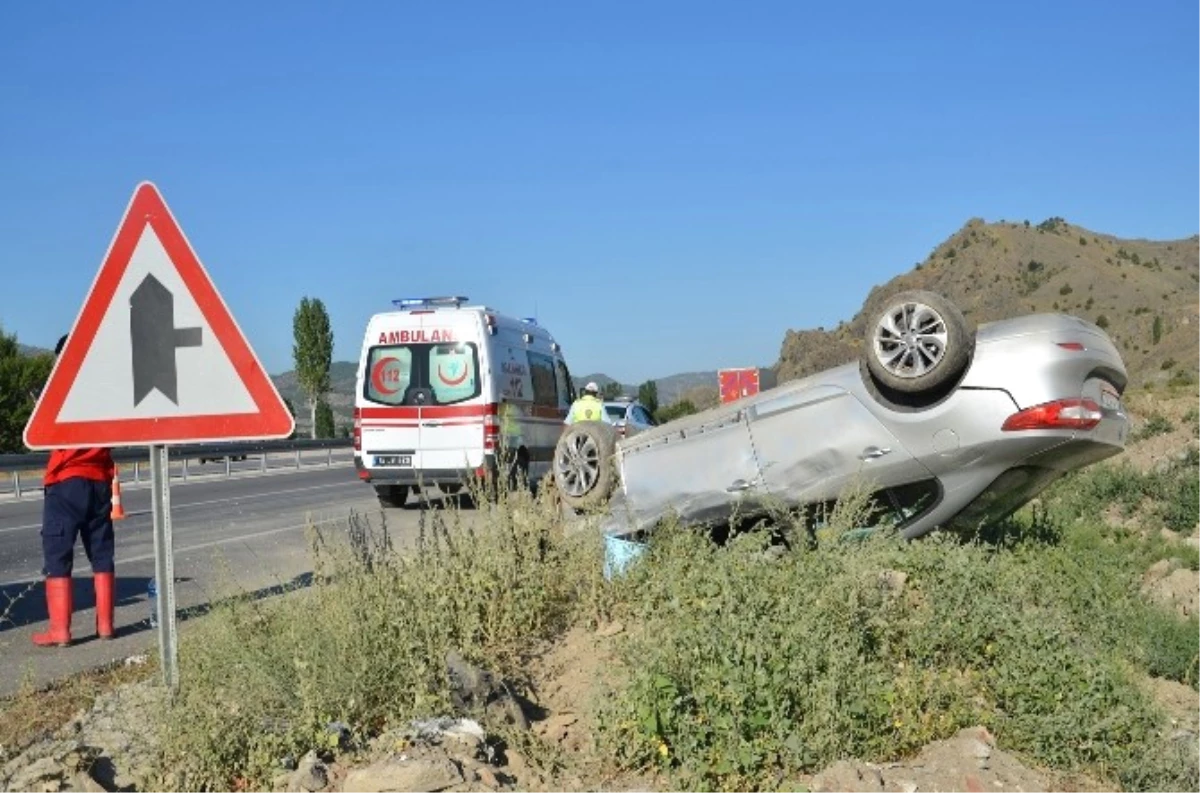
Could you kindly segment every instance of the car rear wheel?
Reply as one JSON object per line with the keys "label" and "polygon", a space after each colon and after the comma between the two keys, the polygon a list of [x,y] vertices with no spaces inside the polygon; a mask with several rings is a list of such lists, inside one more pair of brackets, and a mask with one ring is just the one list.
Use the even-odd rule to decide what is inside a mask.
{"label": "car rear wheel", "polygon": [[554,481],[562,502],[575,509],[584,510],[600,506],[606,502],[616,483],[616,472],[614,462],[616,437],[613,427],[603,422],[582,422],[568,426],[563,432],[556,446],[553,464]]}
{"label": "car rear wheel", "polygon": [[922,290],[911,290],[897,294],[870,318],[863,352],[866,366],[874,380],[883,387],[904,395],[925,395],[942,391],[960,378],[970,360],[974,344],[974,333],[962,313],[955,304],[938,294]]}
{"label": "car rear wheel", "polygon": [[404,507],[407,501],[410,487],[405,485],[380,485],[375,487],[376,492],[380,502],[384,507],[400,508]]}

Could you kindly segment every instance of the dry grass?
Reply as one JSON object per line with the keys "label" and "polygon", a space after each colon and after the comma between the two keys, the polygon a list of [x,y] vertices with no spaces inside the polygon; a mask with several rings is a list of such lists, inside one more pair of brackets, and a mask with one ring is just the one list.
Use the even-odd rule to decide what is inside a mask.
{"label": "dry grass", "polygon": [[149,659],[147,663],[136,665],[117,664],[77,675],[40,689],[26,683],[13,695],[0,701],[0,751],[10,756],[21,747],[53,732],[67,723],[81,711],[91,708],[98,696],[119,686],[144,680],[157,673],[158,667],[154,659]]}

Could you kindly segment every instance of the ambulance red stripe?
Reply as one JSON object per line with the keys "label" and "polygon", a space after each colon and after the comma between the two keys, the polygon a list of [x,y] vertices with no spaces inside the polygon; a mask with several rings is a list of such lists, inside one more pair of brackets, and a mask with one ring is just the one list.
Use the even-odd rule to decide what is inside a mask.
{"label": "ambulance red stripe", "polygon": [[363,419],[424,419],[466,417],[479,417],[498,414],[497,404],[485,404],[438,406],[363,406],[360,410],[360,414]]}
{"label": "ambulance red stripe", "polygon": [[[424,419],[466,417],[479,417],[499,414],[498,404],[485,404],[438,406],[364,406],[360,408],[360,414],[363,419],[415,419],[419,417]],[[560,420],[565,417],[566,410],[553,406],[530,406],[529,417]]]}

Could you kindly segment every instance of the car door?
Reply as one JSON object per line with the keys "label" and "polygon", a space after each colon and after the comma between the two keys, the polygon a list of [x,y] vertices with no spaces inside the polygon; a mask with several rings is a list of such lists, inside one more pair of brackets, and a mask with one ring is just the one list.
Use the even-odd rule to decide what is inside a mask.
{"label": "car door", "polygon": [[619,457],[626,503],[636,516],[664,516],[674,510],[684,519],[690,521],[724,520],[747,498],[758,494],[759,470],[744,410],[731,407],[713,414],[705,414],[681,419],[654,432],[636,436],[622,442]]}
{"label": "car door", "polygon": [[791,505],[835,498],[850,484],[860,481],[872,491],[932,476],[867,409],[855,396],[837,386],[818,385],[776,392],[771,398],[757,400],[749,410],[749,426],[763,478],[763,487],[770,498]]}

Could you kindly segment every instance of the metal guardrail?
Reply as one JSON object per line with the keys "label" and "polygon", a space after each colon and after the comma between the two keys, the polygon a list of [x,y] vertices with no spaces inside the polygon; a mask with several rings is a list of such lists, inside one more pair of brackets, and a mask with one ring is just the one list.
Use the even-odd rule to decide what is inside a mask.
{"label": "metal guardrail", "polygon": [[[296,468],[301,467],[301,453],[307,451],[328,451],[327,464],[332,465],[334,449],[350,449],[354,442],[349,438],[334,439],[306,439],[229,443],[189,444],[169,447],[169,460],[182,462],[181,478],[186,481],[189,474],[187,461],[201,459],[224,460],[226,477],[231,475],[231,457],[261,456],[260,471],[267,471],[267,456],[273,454],[294,452]],[[19,499],[22,495],[21,472],[43,471],[48,463],[49,452],[0,455],[0,473],[9,472],[12,477],[12,494]],[[134,467],[134,483],[141,482],[141,467],[150,465],[149,447],[120,447],[111,450],[114,462],[118,465],[133,463]],[[29,489],[41,490],[39,476]]]}

